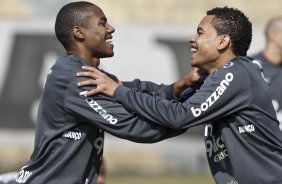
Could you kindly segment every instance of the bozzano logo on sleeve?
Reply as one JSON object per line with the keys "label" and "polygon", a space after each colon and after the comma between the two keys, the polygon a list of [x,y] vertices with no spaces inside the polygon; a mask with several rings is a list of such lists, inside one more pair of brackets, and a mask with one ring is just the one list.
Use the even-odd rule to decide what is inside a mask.
{"label": "bozzano logo on sleeve", "polygon": [[220,83],[220,84],[212,94],[208,97],[206,101],[201,104],[199,108],[195,108],[193,107],[191,108],[192,114],[196,117],[200,116],[202,112],[202,111],[206,111],[213,103],[217,101],[222,94],[223,94],[227,87],[233,79],[233,75],[232,73],[228,73],[225,75],[225,79],[223,79]]}
{"label": "bozzano logo on sleeve", "polygon": [[95,111],[104,119],[111,124],[115,124],[119,121],[115,118],[100,106],[96,101],[89,97],[86,97],[85,99],[85,92],[81,92],[79,95],[83,98],[84,98],[86,103]]}

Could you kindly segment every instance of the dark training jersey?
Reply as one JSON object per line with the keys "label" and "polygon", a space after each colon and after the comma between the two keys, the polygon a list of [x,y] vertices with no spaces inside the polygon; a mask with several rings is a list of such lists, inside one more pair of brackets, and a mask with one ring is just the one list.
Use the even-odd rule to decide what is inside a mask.
{"label": "dark training jersey", "polygon": [[277,118],[279,120],[280,124],[280,130],[282,130],[282,67],[280,66],[273,65],[271,62],[266,59],[262,52],[261,52],[257,54],[253,56],[251,56],[261,63],[265,75],[267,79],[268,85],[269,83],[270,92],[274,107],[276,112]]}
{"label": "dark training jersey", "polygon": [[[76,56],[69,55],[61,58],[56,62],[49,72],[44,86],[38,111],[36,130],[34,151],[30,159],[21,170],[16,178],[15,183],[41,184],[96,184],[103,153],[104,139],[104,131],[120,138],[142,143],[151,143],[163,140],[163,139],[178,135],[184,131],[175,131],[169,128],[156,124],[150,124],[144,119],[123,108],[121,104],[114,99],[103,95],[98,95],[91,97],[84,97],[83,91],[92,89],[89,87],[77,87],[78,82],[87,78],[79,78],[75,76],[77,72],[82,71],[81,67],[86,64],[82,59]],[[171,86],[157,85],[147,82],[133,81],[124,85],[145,92],[165,98],[172,98],[166,94],[173,94],[165,90],[171,90]]]}
{"label": "dark training jersey", "polygon": [[203,124],[206,125],[204,134],[206,147],[206,153],[212,174],[217,184],[282,184],[282,135],[279,129],[274,108],[272,104],[267,83],[266,83],[262,72],[262,68],[257,61],[252,61],[244,57],[237,57],[215,71],[208,76],[204,83],[196,93],[185,101],[181,103],[174,100],[166,100],[136,91],[120,85],[114,93],[114,98],[121,102],[129,109],[156,123],[175,129],[184,129]]}

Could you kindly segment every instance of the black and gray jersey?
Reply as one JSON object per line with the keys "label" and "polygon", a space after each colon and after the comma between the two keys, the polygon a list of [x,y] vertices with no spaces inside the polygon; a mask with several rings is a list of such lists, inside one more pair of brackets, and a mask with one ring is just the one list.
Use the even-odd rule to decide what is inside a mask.
{"label": "black and gray jersey", "polygon": [[[178,135],[184,131],[176,131],[161,125],[146,122],[146,119],[138,116],[130,111],[126,110],[122,105],[114,99],[103,95],[97,95],[90,97],[84,97],[83,92],[89,90],[94,87],[78,87],[77,83],[88,78],[80,78],[76,77],[76,72],[83,71],[81,67],[88,64],[80,58],[76,56],[69,55],[60,58],[51,69],[47,77],[42,94],[38,112],[37,120],[34,151],[30,159],[20,171],[14,183],[45,184],[95,184],[96,182],[103,154],[104,138],[104,131],[120,138],[142,143],[153,143],[171,137]],[[136,80],[132,82],[125,83],[125,85],[140,91],[149,93],[153,96],[158,95],[168,99],[171,94],[171,86],[159,85],[153,83],[143,82]]]}
{"label": "black and gray jersey", "polygon": [[280,130],[282,130],[282,85],[282,67],[280,66],[273,65],[271,62],[266,59],[262,52],[259,53],[255,55],[251,57],[253,57],[253,58],[260,62],[263,67],[263,70],[268,83],[269,84],[270,92],[274,107],[276,112],[277,118],[279,120],[280,124]]}
{"label": "black and gray jersey", "polygon": [[204,83],[196,93],[185,101],[181,103],[174,100],[167,100],[141,93],[136,90],[127,88],[124,86],[119,86],[114,94],[114,98],[125,105],[129,109],[151,121],[175,129],[188,128],[202,124],[206,124],[204,135],[206,147],[206,152],[211,171],[216,183],[221,184],[253,184],[282,183],[282,135],[278,127],[279,124],[271,100],[268,85],[263,75],[261,65],[257,62],[244,57],[237,57],[215,71],[208,76]]}

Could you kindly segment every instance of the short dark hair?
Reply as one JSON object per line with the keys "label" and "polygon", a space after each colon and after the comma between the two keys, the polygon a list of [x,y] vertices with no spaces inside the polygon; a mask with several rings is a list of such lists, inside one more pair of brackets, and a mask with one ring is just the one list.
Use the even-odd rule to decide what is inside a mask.
{"label": "short dark hair", "polygon": [[72,35],[72,31],[74,26],[79,26],[87,28],[88,23],[87,20],[88,10],[90,6],[97,6],[93,4],[88,2],[82,1],[78,1],[80,2],[74,2],[67,4],[61,8],[57,15],[55,25],[55,33],[57,38],[61,43],[67,51],[69,49],[73,40]]}
{"label": "short dark hair", "polygon": [[212,9],[207,11],[207,15],[214,15],[215,17],[212,22],[213,26],[216,30],[218,35],[221,35],[226,34],[230,36],[231,40],[232,47],[231,48],[234,54],[237,55],[246,56],[252,40],[252,24],[243,12],[235,8],[223,7],[224,8],[218,7]]}

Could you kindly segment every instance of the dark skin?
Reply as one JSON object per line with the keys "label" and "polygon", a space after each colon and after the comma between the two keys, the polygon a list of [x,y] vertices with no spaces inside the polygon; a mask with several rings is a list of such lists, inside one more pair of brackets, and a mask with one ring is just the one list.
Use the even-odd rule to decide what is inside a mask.
{"label": "dark skin", "polygon": [[[122,81],[116,81],[112,79],[104,73],[97,69],[98,68],[87,66],[83,66],[82,68],[88,71],[84,72],[81,72],[77,73],[77,76],[83,76],[91,78],[90,80],[82,81],[78,83],[78,86],[93,86],[97,85],[97,88],[87,92],[86,95],[89,96],[96,94],[102,91],[106,93],[107,95],[112,96],[116,88],[120,85],[122,85]],[[196,83],[204,80],[205,77],[199,75],[200,69],[194,67],[186,73],[180,80],[176,81],[173,85],[173,92],[175,96],[176,97],[180,97],[179,96],[186,88],[191,86]]]}
{"label": "dark skin", "polygon": [[[178,98],[182,91],[196,83],[204,80],[199,74],[199,70],[204,71],[208,73],[211,73],[232,59],[236,57],[231,48],[231,41],[229,35],[218,35],[217,32],[213,26],[212,22],[215,17],[211,15],[206,15],[201,21],[197,29],[197,33],[192,37],[190,41],[192,54],[191,59],[192,60],[191,64],[194,68],[187,72],[185,76],[173,84],[173,91],[175,96]],[[103,93],[109,96],[113,96],[114,93],[118,86],[123,84],[121,82],[117,82],[113,80],[103,73],[95,68],[87,67],[82,68],[89,71],[77,73],[77,76],[85,76],[91,78],[90,80],[79,82],[77,86],[85,86],[89,85],[96,86],[96,88],[86,93],[87,97],[99,93]]]}
{"label": "dark skin", "polygon": [[[98,7],[92,6],[88,13],[88,26],[87,28],[76,26],[73,29],[74,43],[71,48],[66,52],[69,54],[77,55],[86,61],[89,62],[90,66],[84,66],[83,70],[84,69],[89,71],[77,73],[77,76],[85,76],[91,78],[90,80],[80,82],[78,85],[80,86],[93,85],[98,87],[90,91],[84,95],[90,96],[100,92],[103,92],[112,97],[114,91],[118,86],[123,84],[114,76],[110,76],[104,72],[97,69],[100,63],[100,58],[111,57],[114,55],[113,50],[113,45],[111,42],[112,34],[115,30],[112,26],[107,23],[107,19],[102,10]],[[173,94],[178,98],[182,91],[196,83],[204,80],[202,76],[199,75],[200,70],[194,67],[184,75],[180,80],[176,81],[173,85]]]}
{"label": "dark skin", "polygon": [[97,67],[100,63],[100,58],[111,57],[114,55],[113,49],[112,38],[112,34],[116,31],[111,25],[107,23],[107,19],[103,12],[98,6],[92,5],[88,10],[86,19],[87,17],[88,24],[87,28],[79,26],[73,26],[73,42],[70,48],[67,52],[67,54],[77,55],[86,61],[92,66]]}
{"label": "dark skin", "polygon": [[200,22],[197,29],[197,33],[193,36],[190,41],[192,54],[191,59],[191,65],[207,72],[211,73],[229,61],[236,57],[231,48],[231,41],[230,36],[226,34],[218,35],[216,30],[213,26],[213,21],[215,17],[212,15],[206,15]]}

